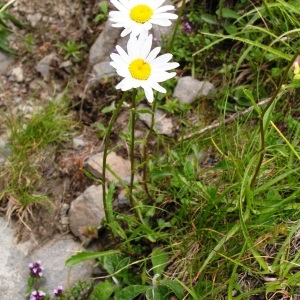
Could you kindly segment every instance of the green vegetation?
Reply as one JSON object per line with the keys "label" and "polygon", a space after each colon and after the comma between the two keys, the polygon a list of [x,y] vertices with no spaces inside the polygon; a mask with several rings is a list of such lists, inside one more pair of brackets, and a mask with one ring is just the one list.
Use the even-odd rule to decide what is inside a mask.
{"label": "green vegetation", "polygon": [[61,43],[57,43],[57,47],[61,49],[63,51],[64,55],[63,59],[66,60],[70,59],[75,61],[76,62],[80,62],[83,58],[82,53],[81,51],[87,46],[84,44],[79,44],[76,42],[76,38],[72,38],[65,43],[66,44]]}
{"label": "green vegetation", "polygon": [[[181,63],[182,72],[198,79],[207,79],[215,84],[218,92],[214,99],[201,99],[189,106],[179,104],[170,94],[157,99],[157,106],[172,114],[180,123],[180,137],[170,138],[157,135],[155,147],[149,145],[149,135],[135,142],[133,137],[136,115],[153,111],[137,111],[135,101],[140,95],[132,95],[131,115],[128,133],[121,133],[132,157],[135,150],[133,140],[139,147],[141,155],[132,172],[133,176],[137,171],[143,174],[142,183],[133,183],[133,177],[129,188],[122,182],[133,208],[127,213],[112,210],[117,186],[111,182],[105,195],[106,220],[100,229],[108,231],[113,244],[98,252],[82,252],[71,257],[65,264],[70,267],[88,259],[97,259],[97,265],[108,274],[92,285],[79,285],[78,293],[88,290],[90,299],[172,299],[226,299],[230,300],[253,299],[291,299],[300,293],[299,251],[300,207],[300,124],[299,81],[294,79],[295,63],[298,59],[300,43],[300,10],[298,1],[268,0],[251,2],[242,0],[233,7],[225,7],[222,0],[217,11],[208,13],[203,6],[191,2],[183,9],[184,16],[176,26],[177,33],[171,48],[175,60]],[[36,201],[37,184],[43,178],[36,171],[40,164],[34,155],[49,145],[56,145],[65,140],[70,127],[70,121],[66,114],[66,104],[51,102],[48,107],[31,117],[24,128],[19,120],[10,120],[12,153],[11,168],[5,193],[16,194],[21,206]],[[130,103],[130,93],[124,93],[122,99],[105,111],[114,114],[108,126],[98,123],[99,137],[104,137],[104,148],[108,150],[112,128],[125,98]],[[80,60],[80,51],[84,47],[72,39],[64,45],[60,44],[66,59]],[[188,122],[188,113],[194,117],[217,115],[219,123],[215,126],[204,128],[204,121]],[[169,93],[175,83],[171,81],[165,85]],[[165,46],[170,47],[168,39]],[[103,15],[108,13],[102,9]]]}
{"label": "green vegetation", "polygon": [[10,48],[8,40],[8,36],[10,35],[11,31],[11,23],[19,27],[26,26],[9,13],[7,11],[10,6],[11,5],[16,1],[14,0],[10,0],[12,1],[8,1],[8,3],[0,2],[0,50],[10,53],[13,53],[13,50]]}
{"label": "green vegetation", "polygon": [[[218,9],[214,15],[205,13],[204,8],[192,3],[186,7],[172,47],[175,60],[180,61],[184,72],[200,79],[211,78],[218,86],[219,91],[213,104],[221,120],[218,126],[199,134],[200,127],[185,126],[185,115],[189,107],[181,108],[175,99],[159,99],[159,106],[169,111],[182,120],[182,132],[187,132],[176,140],[172,140],[157,136],[157,149],[163,149],[146,156],[147,172],[144,185],[135,185],[127,191],[134,209],[131,215],[113,212],[111,206],[116,186],[110,185],[106,199],[108,227],[114,237],[122,241],[116,245],[123,254],[117,270],[111,261],[108,269],[100,258],[99,265],[107,271],[111,279],[101,283],[102,288],[107,290],[107,299],[119,299],[119,285],[121,281],[121,291],[128,292],[122,299],[136,299],[137,295],[145,294],[147,299],[169,299],[173,295],[180,299],[247,299],[292,297],[299,292],[299,256],[297,248],[299,225],[299,188],[300,170],[299,139],[300,135],[298,91],[299,83],[293,80],[293,64],[298,54],[299,44],[300,12],[297,2],[274,1],[252,4],[241,0],[234,9],[226,8]],[[158,274],[151,264],[151,258],[157,251],[164,253],[165,264]],[[89,253],[81,253],[69,258],[68,265],[88,258]],[[171,278],[173,288],[159,293],[158,286],[163,285],[165,278]],[[204,107],[200,102],[189,109],[197,111]],[[115,261],[115,254],[106,254],[104,258]],[[135,141],[147,146],[147,137],[144,141]],[[150,286],[154,295],[146,294]],[[185,297],[177,295],[177,291],[184,293]],[[145,170],[143,163],[136,167]],[[131,276],[128,282],[128,271]]]}
{"label": "green vegetation", "polygon": [[13,116],[7,116],[7,126],[10,131],[10,140],[11,152],[8,163],[9,167],[5,166],[2,174],[5,179],[5,187],[1,193],[1,200],[5,194],[8,198],[15,199],[15,203],[25,207],[29,204],[36,204],[46,199],[46,195],[38,190],[42,186],[43,178],[43,169],[46,161],[51,158],[54,154],[51,147],[56,147],[60,145],[69,138],[72,122],[70,118],[67,114],[67,98],[50,102],[45,106],[34,112],[28,119],[23,115],[16,118]]}

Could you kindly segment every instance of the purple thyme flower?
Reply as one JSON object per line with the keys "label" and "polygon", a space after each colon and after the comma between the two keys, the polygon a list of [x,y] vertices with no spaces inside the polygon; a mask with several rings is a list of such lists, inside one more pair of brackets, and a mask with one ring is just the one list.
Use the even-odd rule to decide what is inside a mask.
{"label": "purple thyme flower", "polygon": [[185,22],[185,23],[183,27],[183,31],[185,31],[187,33],[191,32],[192,28],[189,22]]}
{"label": "purple thyme flower", "polygon": [[30,296],[29,300],[43,300],[46,295],[46,293],[42,291],[38,290],[36,290],[32,292]]}
{"label": "purple thyme flower", "polygon": [[54,290],[54,296],[57,297],[61,297],[63,293],[63,288],[61,285],[59,286],[55,289]]}
{"label": "purple thyme flower", "polygon": [[34,263],[30,263],[29,265],[30,271],[30,276],[33,277],[42,277],[44,268],[41,265],[41,261],[39,260]]}

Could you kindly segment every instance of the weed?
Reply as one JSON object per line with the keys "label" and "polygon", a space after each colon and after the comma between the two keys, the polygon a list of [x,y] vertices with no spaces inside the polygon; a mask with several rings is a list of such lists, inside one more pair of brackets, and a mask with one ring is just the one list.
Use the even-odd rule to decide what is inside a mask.
{"label": "weed", "polygon": [[2,50],[9,53],[14,53],[14,52],[10,47],[8,41],[8,37],[11,33],[12,32],[10,28],[10,22],[16,26],[21,27],[23,27],[27,25],[23,23],[16,19],[14,16],[7,12],[8,8],[16,1],[12,0],[7,3],[6,4],[1,2],[0,3],[0,50]]}
{"label": "weed", "polygon": [[82,59],[82,55],[81,50],[85,48],[87,46],[83,44],[79,44],[76,42],[76,38],[72,38],[65,43],[66,44],[61,43],[57,43],[57,47],[61,49],[64,53],[64,60],[72,59],[73,60],[76,62],[80,62]]}
{"label": "weed", "polygon": [[33,204],[45,200],[46,196],[38,192],[40,186],[42,181],[42,175],[44,162],[52,156],[46,151],[51,151],[50,145],[58,145],[68,139],[68,133],[70,129],[71,122],[66,114],[67,109],[66,102],[66,98],[58,101],[50,102],[43,108],[36,112],[24,123],[24,116],[12,117],[8,118],[8,127],[10,131],[10,140],[11,152],[8,164],[4,169],[6,176],[6,188],[2,191],[1,200],[5,194],[17,200],[21,206],[25,207],[29,204]]}
{"label": "weed", "polygon": [[108,9],[107,2],[103,1],[101,3],[100,1],[99,7],[99,11],[95,17],[94,20],[94,22],[98,23],[102,23],[103,22],[107,19],[108,15]]}

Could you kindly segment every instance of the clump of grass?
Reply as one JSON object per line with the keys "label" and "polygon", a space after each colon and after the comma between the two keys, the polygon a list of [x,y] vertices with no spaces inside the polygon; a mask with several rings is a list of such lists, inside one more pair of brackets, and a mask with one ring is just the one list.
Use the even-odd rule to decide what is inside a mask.
{"label": "clump of grass", "polygon": [[54,148],[69,139],[72,122],[67,113],[68,108],[67,103],[67,98],[56,101],[50,102],[44,107],[36,111],[26,120],[21,116],[14,117],[9,115],[7,125],[10,132],[10,137],[9,139],[11,151],[9,158],[2,171],[5,177],[5,187],[1,194],[1,199],[7,197],[11,200],[14,199],[14,204],[24,208],[30,204],[35,204],[43,201],[48,198],[42,193],[39,190],[43,182],[43,172],[46,165],[54,154]]}

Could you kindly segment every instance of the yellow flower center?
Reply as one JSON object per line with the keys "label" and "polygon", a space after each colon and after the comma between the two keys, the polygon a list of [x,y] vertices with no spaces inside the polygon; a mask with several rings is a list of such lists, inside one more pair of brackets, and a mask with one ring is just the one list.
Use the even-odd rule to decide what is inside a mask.
{"label": "yellow flower center", "polygon": [[151,73],[151,68],[150,64],[139,58],[132,61],[129,66],[129,70],[133,78],[139,80],[147,80],[149,77]]}
{"label": "yellow flower center", "polygon": [[152,8],[146,5],[138,5],[134,7],[133,7],[130,12],[130,18],[134,21],[142,24],[146,22],[152,17],[153,13],[153,12]]}

